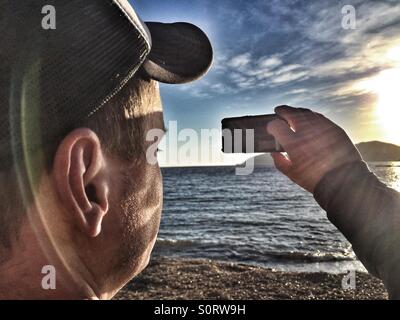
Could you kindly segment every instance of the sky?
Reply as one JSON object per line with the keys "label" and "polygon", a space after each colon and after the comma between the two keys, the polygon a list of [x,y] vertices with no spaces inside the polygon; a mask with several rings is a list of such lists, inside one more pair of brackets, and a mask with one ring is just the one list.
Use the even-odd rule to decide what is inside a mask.
{"label": "sky", "polygon": [[[342,1],[320,0],[316,1],[282,0],[131,0],[132,5],[144,21],[156,21],[167,22],[186,21],[197,25],[207,33],[214,48],[214,63],[208,74],[202,79],[188,85],[161,85],[166,127],[175,120],[179,131],[190,127],[198,132],[202,129],[220,128],[221,119],[225,117],[273,113],[274,106],[285,104],[312,109],[322,113],[345,129],[354,142],[377,140],[400,144],[400,127],[397,122],[400,117],[400,0],[350,0]],[[212,157],[195,157],[180,161],[167,152],[169,141],[167,137],[159,155],[163,153],[159,162],[163,165],[232,164],[242,162],[245,156],[238,155],[221,155],[219,142],[210,147],[205,143],[189,139],[178,144],[178,149],[185,144],[198,151],[211,148]],[[356,24],[354,29],[346,29],[341,25],[344,17],[342,10],[345,5],[352,5],[355,9]]]}

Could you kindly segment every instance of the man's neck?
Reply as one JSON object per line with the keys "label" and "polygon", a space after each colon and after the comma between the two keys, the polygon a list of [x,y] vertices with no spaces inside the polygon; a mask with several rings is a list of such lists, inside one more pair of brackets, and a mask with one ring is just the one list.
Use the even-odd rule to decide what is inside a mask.
{"label": "man's neck", "polygon": [[[44,252],[32,231],[25,227],[22,227],[20,239],[13,246],[12,252],[9,253],[5,261],[0,262],[0,299],[84,299],[98,299],[91,287],[84,281],[77,282],[62,263],[60,259],[48,258]],[[80,282],[83,285],[76,285]]]}

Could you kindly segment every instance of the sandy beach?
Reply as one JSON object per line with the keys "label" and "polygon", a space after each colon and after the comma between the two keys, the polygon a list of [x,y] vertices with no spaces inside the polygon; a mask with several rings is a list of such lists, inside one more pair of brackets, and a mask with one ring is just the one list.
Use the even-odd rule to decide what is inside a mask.
{"label": "sandy beach", "polygon": [[381,281],[367,274],[356,273],[356,290],[342,290],[342,283],[343,275],[336,275],[324,273],[298,273],[280,272],[265,268],[235,263],[220,262],[202,259],[155,258],[142,274],[125,286],[115,298],[124,300],[131,299],[139,300],[144,299],[244,299],[292,299],[311,300],[320,299],[324,300],[329,299],[339,300],[344,299],[388,299],[387,294]]}

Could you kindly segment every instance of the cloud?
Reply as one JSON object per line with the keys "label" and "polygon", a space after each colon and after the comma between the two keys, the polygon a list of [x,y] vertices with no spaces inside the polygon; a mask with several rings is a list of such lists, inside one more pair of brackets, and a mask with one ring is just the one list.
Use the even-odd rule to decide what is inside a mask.
{"label": "cloud", "polygon": [[[231,68],[232,64],[230,63],[226,66],[225,71],[229,76],[232,86],[245,90],[261,88],[274,87],[278,85],[282,85],[294,82],[307,77],[307,72],[300,64],[294,64],[284,65],[281,57],[277,55],[271,56],[266,56],[258,58],[254,57],[250,53],[246,53],[246,63],[241,65],[241,67],[236,69]],[[235,62],[237,57],[234,57]]]}
{"label": "cloud", "polygon": [[290,91],[287,92],[287,95],[297,95],[305,93],[309,92],[308,91],[308,90],[304,88],[297,88],[299,89],[294,89]]}
{"label": "cloud", "polygon": [[244,68],[250,63],[251,55],[250,53],[245,53],[234,57],[228,62],[228,66],[232,68],[233,69],[242,69]]}
{"label": "cloud", "polygon": [[271,69],[276,67],[282,64],[282,60],[278,57],[277,56],[273,56],[271,57],[263,57],[259,60],[258,64],[261,69]]}
{"label": "cloud", "polygon": [[287,71],[289,72],[284,72],[277,76],[272,78],[272,83],[275,84],[280,84],[292,82],[296,81],[300,79],[307,79],[308,75],[308,72],[306,71],[295,72]]}

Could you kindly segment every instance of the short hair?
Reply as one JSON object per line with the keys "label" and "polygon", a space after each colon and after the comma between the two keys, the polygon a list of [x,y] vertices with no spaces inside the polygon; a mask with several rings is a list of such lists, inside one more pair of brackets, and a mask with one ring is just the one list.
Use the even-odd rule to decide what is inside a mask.
{"label": "short hair", "polygon": [[[157,83],[145,76],[142,72],[138,72],[125,86],[125,87],[97,112],[81,121],[67,131],[59,134],[51,143],[43,146],[44,164],[36,170],[51,171],[54,157],[60,143],[66,135],[74,129],[84,127],[91,129],[98,135],[104,152],[114,155],[131,162],[137,160],[144,152],[145,134],[148,129],[164,124],[154,122],[160,120],[160,117],[145,117],[142,109],[151,104],[156,103],[155,99],[159,99]],[[18,240],[20,227],[26,213],[26,209],[33,199],[26,200],[25,191],[21,189],[18,177],[24,169],[20,163],[15,163],[10,166],[2,168],[0,163],[0,248],[11,249],[13,241]],[[0,99],[0,103],[5,103],[6,99]],[[126,115],[130,115],[129,120]]]}

